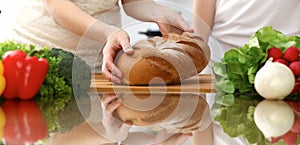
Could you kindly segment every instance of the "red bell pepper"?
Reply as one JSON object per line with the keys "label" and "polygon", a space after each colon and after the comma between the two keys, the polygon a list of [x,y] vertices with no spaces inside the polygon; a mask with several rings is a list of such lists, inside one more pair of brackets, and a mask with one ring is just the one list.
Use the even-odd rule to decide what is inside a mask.
{"label": "red bell pepper", "polygon": [[4,76],[6,80],[6,86],[4,92],[3,91],[3,96],[8,99],[18,98],[23,99],[30,99],[36,95],[46,77],[49,67],[48,60],[44,58],[39,58],[35,56],[30,57],[24,52],[20,50],[15,50],[13,51],[9,51],[4,54],[3,59],[2,61],[5,69],[4,70]]}
{"label": "red bell pepper", "polygon": [[2,107],[6,117],[6,122],[3,129],[3,140],[5,144],[14,144],[19,145],[28,144],[32,144],[38,141],[39,140],[45,139],[48,135],[48,127],[44,118],[40,110],[34,101],[30,100],[17,100],[13,99],[15,100],[5,100],[5,102],[3,102]]}

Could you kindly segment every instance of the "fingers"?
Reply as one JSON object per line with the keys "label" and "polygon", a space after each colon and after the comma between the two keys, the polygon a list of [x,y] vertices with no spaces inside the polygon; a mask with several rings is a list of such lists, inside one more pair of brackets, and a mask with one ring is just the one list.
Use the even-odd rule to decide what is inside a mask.
{"label": "fingers", "polygon": [[105,77],[110,81],[115,83],[119,84],[123,83],[122,82],[121,76],[120,78],[117,73],[112,73],[107,67],[103,67],[102,69],[102,73],[104,76]]}
{"label": "fingers", "polygon": [[178,12],[174,10],[169,10],[168,13],[163,14],[163,16],[157,22],[163,34],[168,33],[175,33],[180,34],[184,32],[194,32],[194,29],[190,27]]}
{"label": "fingers", "polygon": [[184,31],[185,32],[194,32],[194,29],[190,27],[189,26],[186,22],[187,21],[183,21],[185,20],[181,17],[178,17],[177,23],[178,22],[176,27],[177,27]]}
{"label": "fingers", "polygon": [[120,99],[115,95],[104,95],[101,100],[102,104],[102,107],[107,111],[105,112],[111,115],[122,103],[121,99]]}
{"label": "fingers", "polygon": [[130,46],[126,46],[128,47],[122,47],[124,52],[127,54],[132,54],[133,52],[133,48]]}
{"label": "fingers", "polygon": [[103,59],[102,70],[102,74],[108,79],[110,80],[108,81],[114,82],[120,84],[122,83],[122,73],[119,69],[113,62],[111,56],[110,58],[104,57]]}
{"label": "fingers", "polygon": [[121,84],[120,83],[122,82],[121,77],[122,79],[122,74],[120,70],[117,68],[113,62],[115,55],[115,54],[117,50],[114,49],[112,44],[108,42],[105,46],[103,52],[104,58],[103,56],[102,73],[106,79],[107,78],[110,81]]}
{"label": "fingers", "polygon": [[112,114],[122,103],[123,102],[119,99],[117,100],[116,100],[112,102],[108,105],[106,109],[107,111],[107,113]]}
{"label": "fingers", "polygon": [[104,108],[106,108],[108,104],[112,102],[114,100],[118,99],[118,96],[114,94],[107,94],[103,95],[103,96],[101,100],[101,104],[102,103]]}
{"label": "fingers", "polygon": [[173,13],[174,16],[172,17],[168,17],[168,19],[171,19],[168,21],[172,23],[169,23],[170,25],[177,28],[178,29],[182,30],[184,32],[194,32],[194,31],[187,23],[183,18],[182,15],[177,12]]}
{"label": "fingers", "polygon": [[126,40],[126,37],[125,39],[120,41],[120,44],[123,50],[126,54],[132,54],[133,53],[133,49],[130,44],[129,42],[130,42],[129,38],[128,36]]}
{"label": "fingers", "polygon": [[184,32],[182,30],[171,25],[166,23],[159,22],[158,25],[160,30],[163,35],[167,34],[168,33],[173,33],[180,34]]}
{"label": "fingers", "polygon": [[128,34],[123,30],[119,30],[108,39],[108,41],[105,46],[103,52],[104,58],[103,56],[102,73],[106,78],[115,83],[121,84],[122,82],[122,73],[119,69],[113,62],[115,58],[116,52],[120,50],[121,49],[127,54],[132,54],[133,52],[133,50],[131,46],[130,45],[130,40]]}
{"label": "fingers", "polygon": [[[162,34],[172,33],[181,34],[184,32],[193,32],[195,31],[191,28],[183,26],[179,26],[179,24],[175,25],[173,25],[165,23],[159,22],[161,23],[158,23],[159,28]],[[184,23],[183,25],[185,25]],[[182,28],[183,27],[185,28]]]}

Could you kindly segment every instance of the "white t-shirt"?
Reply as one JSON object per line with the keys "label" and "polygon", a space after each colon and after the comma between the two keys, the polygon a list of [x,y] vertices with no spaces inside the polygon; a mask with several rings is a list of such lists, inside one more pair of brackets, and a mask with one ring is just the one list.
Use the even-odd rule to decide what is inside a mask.
{"label": "white t-shirt", "polygon": [[248,42],[250,36],[256,32],[260,28],[266,26],[272,26],[273,28],[282,32],[286,35],[296,35],[300,36],[300,21],[299,17],[300,11],[300,0],[216,0],[215,12],[214,25],[212,29],[212,36],[220,45],[219,50],[215,50],[216,47],[212,48],[214,49],[215,57],[212,57],[220,60],[225,52],[232,48],[241,47]]}

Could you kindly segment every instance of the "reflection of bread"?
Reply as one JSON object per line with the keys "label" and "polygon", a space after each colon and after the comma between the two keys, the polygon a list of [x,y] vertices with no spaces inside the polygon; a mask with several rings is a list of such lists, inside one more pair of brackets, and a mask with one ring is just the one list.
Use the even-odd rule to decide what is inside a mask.
{"label": "reflection of bread", "polygon": [[[193,33],[184,32],[182,35],[174,34],[168,34],[161,37],[154,37],[147,40],[143,40],[139,41],[133,46],[134,52],[132,55],[128,55],[121,53],[117,56],[116,63],[117,67],[122,71],[124,80],[122,82],[132,85],[140,85],[151,84],[164,83],[171,84],[178,83],[182,80],[195,75],[202,71],[208,63],[210,55],[210,51],[206,43],[199,37]],[[155,76],[160,78],[163,80],[156,79],[155,81]]]}
{"label": "reflection of bread", "polygon": [[135,94],[133,95],[127,94],[123,96],[123,104],[116,110],[115,115],[119,120],[138,126],[146,126],[153,129],[159,130],[166,129],[172,132],[182,132],[187,133],[200,128],[201,124],[202,117],[208,106],[205,100],[201,96],[188,94],[150,94]]}

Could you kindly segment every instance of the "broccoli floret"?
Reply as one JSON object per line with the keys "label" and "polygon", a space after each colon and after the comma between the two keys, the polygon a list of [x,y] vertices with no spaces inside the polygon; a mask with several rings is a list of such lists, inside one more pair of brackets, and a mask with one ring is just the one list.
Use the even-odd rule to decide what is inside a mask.
{"label": "broccoli floret", "polygon": [[57,66],[59,69],[59,75],[63,77],[64,77],[65,80],[67,85],[72,86],[72,67],[74,55],[73,53],[69,52],[59,48],[52,48],[50,51],[50,55],[59,59]]}
{"label": "broccoli floret", "polygon": [[52,48],[50,51],[50,55],[59,59],[57,66],[59,69],[59,75],[65,79],[67,85],[68,85],[73,88],[73,93],[75,96],[79,96],[87,92],[90,86],[91,82],[91,71],[90,67],[86,64],[86,62],[79,57],[68,51],[58,48]]}

